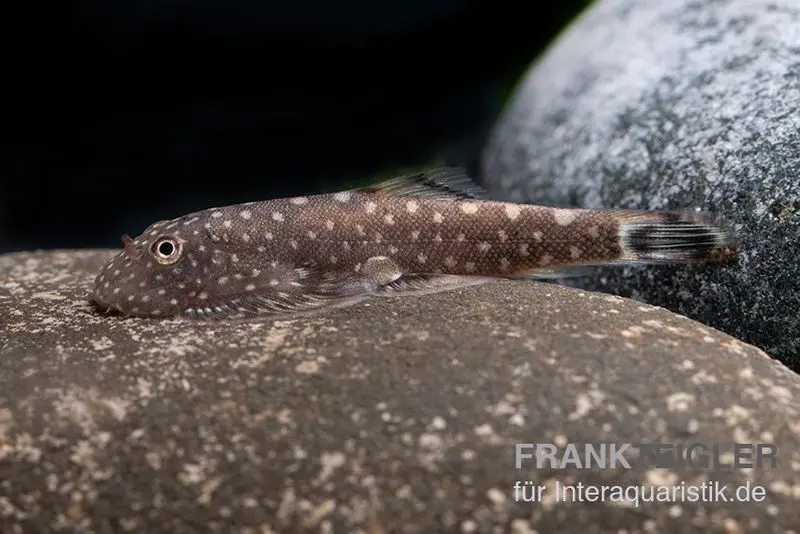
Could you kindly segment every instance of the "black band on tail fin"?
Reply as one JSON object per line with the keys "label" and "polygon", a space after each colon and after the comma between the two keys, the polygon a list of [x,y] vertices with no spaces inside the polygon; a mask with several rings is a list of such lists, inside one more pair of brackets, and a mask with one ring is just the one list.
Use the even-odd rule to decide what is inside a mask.
{"label": "black band on tail fin", "polygon": [[706,212],[675,211],[663,212],[631,212],[618,212],[621,217],[620,230],[620,240],[623,253],[622,261],[637,263],[691,263],[717,261],[731,259],[738,255],[739,247],[731,231],[717,215]]}

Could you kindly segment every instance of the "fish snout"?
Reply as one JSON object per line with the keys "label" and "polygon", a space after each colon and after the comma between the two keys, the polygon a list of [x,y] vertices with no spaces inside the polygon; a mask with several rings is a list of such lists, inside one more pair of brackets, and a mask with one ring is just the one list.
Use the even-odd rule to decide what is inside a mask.
{"label": "fish snout", "polygon": [[101,309],[123,313],[129,313],[125,305],[131,295],[135,294],[136,288],[130,275],[129,265],[126,261],[128,251],[123,251],[111,258],[96,276],[90,295],[90,300]]}

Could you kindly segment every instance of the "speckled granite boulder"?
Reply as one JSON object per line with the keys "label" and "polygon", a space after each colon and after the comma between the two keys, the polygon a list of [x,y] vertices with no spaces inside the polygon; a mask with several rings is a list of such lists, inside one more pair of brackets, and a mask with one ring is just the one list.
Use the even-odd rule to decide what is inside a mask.
{"label": "speckled granite boulder", "polygon": [[701,269],[603,269],[580,286],[633,297],[677,311],[760,347],[800,371],[800,174],[800,10],[800,3],[793,0],[767,0],[698,2],[694,0],[599,0],[563,34],[527,75],[495,129],[483,155],[482,180],[494,196],[545,204],[658,209],[696,206],[725,212],[739,234],[745,251],[740,262],[729,267]]}
{"label": "speckled granite boulder", "polygon": [[[94,314],[82,299],[87,286],[109,254],[105,251],[7,254],[0,259],[0,532],[322,532],[367,533],[507,532],[784,532],[800,527],[800,377],[755,348],[688,319],[631,300],[547,284],[506,282],[424,297],[375,300],[316,316],[284,321],[206,324],[130,319]],[[756,470],[659,469],[570,470],[515,468],[514,443],[769,442],[778,445],[778,467]],[[763,502],[685,502],[578,505],[554,501],[554,484],[695,485],[712,482],[765,487]],[[547,487],[540,503],[515,502],[514,484],[530,480]]]}

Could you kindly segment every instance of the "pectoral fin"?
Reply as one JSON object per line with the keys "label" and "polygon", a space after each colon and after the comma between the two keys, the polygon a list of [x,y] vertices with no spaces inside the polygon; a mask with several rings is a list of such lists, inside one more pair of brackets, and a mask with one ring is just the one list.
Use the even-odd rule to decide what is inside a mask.
{"label": "pectoral fin", "polygon": [[265,295],[252,294],[244,295],[216,305],[185,310],[182,315],[187,318],[198,319],[239,319],[259,317],[278,318],[276,317],[306,314],[327,309],[352,305],[369,296],[368,292],[362,287],[358,287],[356,283],[347,283],[337,288],[333,287],[324,290],[316,289],[293,293],[276,292]]}
{"label": "pectoral fin", "polygon": [[507,276],[507,278],[516,279],[547,280],[556,280],[568,278],[585,277],[591,275],[596,271],[596,267],[591,265],[571,265],[552,268],[541,268],[515,275]]}
{"label": "pectoral fin", "polygon": [[[371,287],[361,276],[354,273],[315,273],[304,267],[295,268],[296,274],[292,279],[285,275],[248,288],[245,293],[240,291],[227,295],[217,294],[207,300],[202,307],[194,307],[183,311],[182,316],[197,319],[218,319],[229,318],[236,319],[256,317],[273,317],[308,313],[327,308],[339,307],[353,304],[369,296]],[[289,272],[288,268],[284,274]]]}
{"label": "pectoral fin", "polygon": [[383,256],[375,256],[367,260],[361,270],[366,285],[372,295],[387,297],[428,294],[481,284],[490,281],[490,278],[435,274],[404,273],[393,259]]}
{"label": "pectoral fin", "polygon": [[377,289],[372,293],[378,296],[389,297],[430,294],[478,285],[492,281],[493,278],[447,275],[407,274]]}

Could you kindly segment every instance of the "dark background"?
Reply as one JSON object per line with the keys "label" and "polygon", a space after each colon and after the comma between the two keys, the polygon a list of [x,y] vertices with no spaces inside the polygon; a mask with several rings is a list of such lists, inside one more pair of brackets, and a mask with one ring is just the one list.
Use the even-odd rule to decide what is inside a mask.
{"label": "dark background", "polygon": [[551,39],[587,4],[589,0],[567,0],[551,5],[530,2],[452,0],[260,2],[241,0],[210,0],[189,2],[72,0],[51,8],[30,3],[3,21],[15,41],[4,67],[4,125],[10,134],[0,146],[0,252],[40,248],[119,247],[121,233],[138,234],[151,222],[208,207],[281,196],[334,190],[374,180],[377,176],[427,164],[458,164],[476,172],[480,147],[515,83]]}

